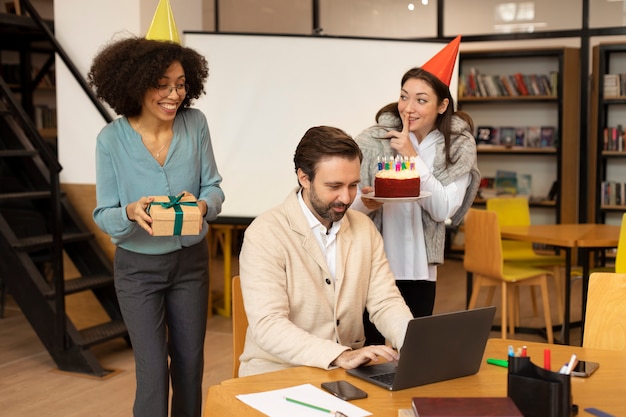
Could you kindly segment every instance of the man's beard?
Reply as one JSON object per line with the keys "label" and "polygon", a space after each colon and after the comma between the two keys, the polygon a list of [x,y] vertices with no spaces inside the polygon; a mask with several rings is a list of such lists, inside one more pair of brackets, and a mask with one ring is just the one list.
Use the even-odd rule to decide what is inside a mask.
{"label": "man's beard", "polygon": [[[342,219],[350,205],[336,202],[329,205],[325,204],[319,199],[315,191],[313,184],[311,182],[311,186],[309,194],[309,199],[313,208],[318,215],[323,219],[332,222],[336,222]],[[335,212],[332,208],[343,208],[346,209],[342,212]]]}

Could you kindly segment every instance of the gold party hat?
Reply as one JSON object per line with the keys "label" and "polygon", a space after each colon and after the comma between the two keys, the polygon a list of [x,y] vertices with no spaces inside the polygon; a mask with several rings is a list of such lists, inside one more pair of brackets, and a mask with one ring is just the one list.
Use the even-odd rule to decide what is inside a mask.
{"label": "gold party hat", "polygon": [[146,39],[164,41],[168,41],[181,44],[179,37],[178,32],[169,0],[159,0],[159,2],[149,29],[145,37]]}

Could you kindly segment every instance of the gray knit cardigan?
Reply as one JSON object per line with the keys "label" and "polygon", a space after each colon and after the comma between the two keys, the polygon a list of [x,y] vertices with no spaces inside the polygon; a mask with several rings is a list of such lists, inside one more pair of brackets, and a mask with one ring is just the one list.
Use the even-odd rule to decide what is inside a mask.
{"label": "gray knit cardigan", "polygon": [[[463,119],[455,115],[452,119],[451,132],[450,155],[454,163],[446,168],[444,141],[440,140],[436,144],[436,154],[433,165],[432,174],[444,187],[451,183],[461,176],[470,173],[470,179],[462,205],[450,219],[454,227],[460,225],[466,213],[471,206],[477,193],[480,181],[480,173],[477,167],[477,160],[476,143],[469,126]],[[384,137],[387,132],[394,130],[398,131],[402,129],[401,120],[392,113],[383,113],[379,118],[378,123],[360,133],[355,139],[359,145],[363,154],[365,162],[361,165],[361,186],[373,186],[375,176],[377,172],[376,160],[377,156],[395,155],[389,143]],[[427,256],[429,264],[442,264],[444,259],[445,239],[446,227],[444,223],[433,220],[428,211],[422,210],[422,219]],[[384,207],[371,213],[370,216],[376,225],[378,230],[382,232],[382,212]]]}

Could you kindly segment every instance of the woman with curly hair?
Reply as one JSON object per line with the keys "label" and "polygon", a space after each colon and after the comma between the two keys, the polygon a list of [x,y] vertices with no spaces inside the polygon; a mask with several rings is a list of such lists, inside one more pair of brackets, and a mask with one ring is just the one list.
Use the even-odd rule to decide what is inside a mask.
{"label": "woman with curly hair", "polygon": [[[203,352],[208,303],[208,249],[205,237],[208,230],[207,220],[214,220],[221,211],[224,195],[220,187],[221,178],[216,165],[206,118],[199,110],[190,108],[192,101],[204,93],[204,80],[209,76],[206,59],[193,50],[172,42],[131,37],[110,43],[96,55],[88,75],[88,83],[96,90],[96,95],[122,116],[104,127],[98,135],[96,149],[96,183],[97,205],[92,216],[98,226],[109,235],[116,246],[114,268],[116,292],[134,351],[137,382],[133,416],[167,417],[170,379],[172,387],[171,416],[200,416],[202,400]],[[182,194],[195,197],[202,216],[198,224],[199,235],[153,236],[152,223],[148,210],[154,196]]]}

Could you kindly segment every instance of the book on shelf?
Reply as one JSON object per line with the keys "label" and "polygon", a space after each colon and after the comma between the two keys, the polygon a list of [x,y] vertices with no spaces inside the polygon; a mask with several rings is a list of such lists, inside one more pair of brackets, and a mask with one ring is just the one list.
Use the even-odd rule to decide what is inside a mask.
{"label": "book on shelf", "polygon": [[539,81],[538,76],[535,74],[531,74],[529,75],[530,85],[531,87],[534,95],[545,95],[545,91],[542,92]]}
{"label": "book on shelf", "polygon": [[[502,145],[508,148],[515,146],[519,147],[536,148],[553,148],[558,146],[558,134],[556,126],[530,126],[526,127],[522,126],[486,126],[482,125],[477,127],[475,136],[477,145]],[[615,133],[609,128],[605,129],[604,146],[604,150],[621,150],[625,149],[626,139],[626,134],[623,130],[619,130],[620,133]]]}
{"label": "book on shelf", "polygon": [[541,94],[548,96],[554,95],[552,93],[552,87],[550,84],[550,80],[546,74],[541,74],[539,77],[539,89],[541,90]]}
{"label": "book on shelf", "polygon": [[499,128],[492,126],[477,126],[476,141],[477,145],[494,145],[499,144]]}
{"label": "book on shelf", "polygon": [[620,95],[620,74],[604,74],[603,81],[603,93],[604,97],[616,97]]}
{"label": "book on shelf", "polygon": [[509,194],[516,195],[518,192],[517,173],[513,171],[501,170],[497,170],[495,177],[495,188],[499,194]]}
{"label": "book on shelf", "polygon": [[476,77],[477,91],[479,92],[479,96],[484,97],[486,97],[490,94],[488,94],[486,85],[483,76],[477,72],[476,73]]}
{"label": "book on shelf", "polygon": [[612,181],[603,181],[601,185],[602,205],[607,206],[626,206],[626,183],[622,182]]}
{"label": "book on shelf", "polygon": [[483,73],[482,78],[484,82],[488,96],[493,97],[495,97],[503,95],[500,89],[499,84],[494,76],[488,75],[484,75]]}
{"label": "book on shelf", "polygon": [[614,97],[620,97],[626,95],[626,73],[608,73],[603,75],[602,84],[604,98],[605,97],[609,98]]}
{"label": "book on shelf", "polygon": [[626,133],[623,128],[621,124],[616,127],[608,127],[604,128],[603,133],[603,150],[608,151],[618,151],[622,152],[626,149],[625,145],[626,139]]}
{"label": "book on shelf", "polygon": [[498,196],[498,192],[495,187],[495,177],[482,177],[480,183],[478,192],[477,197],[481,199],[486,199],[493,198]]}
{"label": "book on shelf", "polygon": [[557,71],[554,71],[550,72],[550,77],[551,95],[555,97],[559,96],[558,95],[558,86],[559,74]]}
{"label": "book on shelf", "polygon": [[494,188],[495,182],[495,178],[493,177],[482,177],[480,181],[479,188],[479,189],[484,188]]}
{"label": "book on shelf", "polygon": [[532,174],[517,174],[517,194],[520,195],[532,196]]}
{"label": "book on shelf", "polygon": [[37,129],[48,129],[57,127],[57,116],[56,109],[43,105],[35,105],[34,108],[34,122]]}
{"label": "book on shelf", "polygon": [[523,147],[526,146],[526,131],[527,131],[526,127],[516,127],[515,130],[515,146],[519,146]]}
{"label": "book on shelf", "polygon": [[541,147],[541,126],[528,126],[526,134],[526,143],[527,147],[533,148],[537,148]]}
{"label": "book on shelf", "polygon": [[552,75],[540,74],[526,74],[518,73],[507,75],[495,75],[483,74],[476,68],[472,66],[468,74],[459,77],[459,97],[496,97],[507,96],[511,97],[522,96],[539,96],[543,95],[552,96],[556,96],[556,87],[552,80]]}
{"label": "book on shelf", "polygon": [[540,147],[554,147],[556,144],[556,128],[552,126],[542,126],[540,130]]}
{"label": "book on shelf", "polygon": [[412,400],[412,408],[416,417],[482,417],[486,416],[503,417],[523,417],[518,408],[510,397],[414,397]]}
{"label": "book on shelf", "polygon": [[519,93],[509,79],[508,76],[504,75],[500,76],[500,81],[507,92],[508,97],[509,96],[517,96],[520,94]]}
{"label": "book on shelf", "polygon": [[467,84],[466,82],[467,94],[469,96],[475,96],[479,95],[478,88],[476,82],[476,72],[475,68],[471,68],[470,72],[467,77]]}
{"label": "book on shelf", "polygon": [[500,128],[500,144],[504,145],[508,147],[513,147],[511,146],[516,145],[515,136],[515,128],[506,126]]}
{"label": "book on shelf", "polygon": [[524,75],[520,73],[515,73],[514,75],[516,83],[516,86],[521,95],[525,96],[529,95],[529,91],[525,81],[524,79]]}

